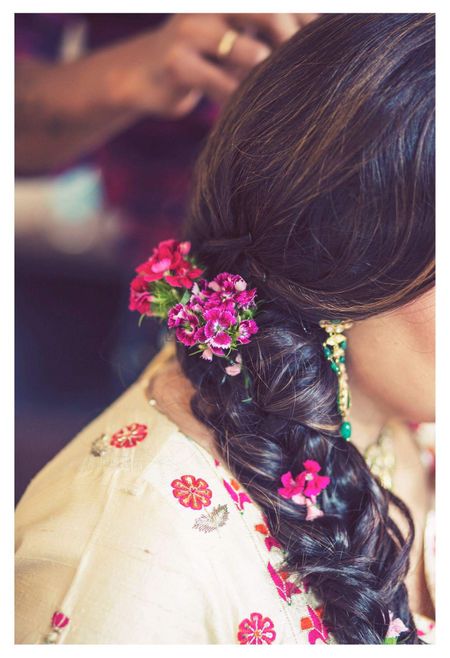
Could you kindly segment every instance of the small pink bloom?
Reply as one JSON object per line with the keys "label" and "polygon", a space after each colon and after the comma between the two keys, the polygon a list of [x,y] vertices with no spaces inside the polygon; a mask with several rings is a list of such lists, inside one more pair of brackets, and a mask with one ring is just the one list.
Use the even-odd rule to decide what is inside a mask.
{"label": "small pink bloom", "polygon": [[202,352],[201,357],[202,358],[209,361],[212,361],[213,357],[213,354],[210,348],[207,348]]}
{"label": "small pink bloom", "polygon": [[58,630],[63,628],[68,625],[68,624],[70,620],[64,613],[60,611],[56,611],[53,615],[52,617],[51,624],[53,628],[53,629]]}
{"label": "small pink bloom", "polygon": [[393,618],[393,613],[389,609],[389,617],[390,621],[387,633],[385,638],[393,638],[398,637],[401,633],[409,630],[405,625],[400,618]]}
{"label": "small pink bloom", "polygon": [[250,307],[254,302],[256,294],[256,288],[248,291],[246,290],[240,293],[236,296],[235,300],[238,306],[245,309]]}
{"label": "small pink bloom", "polygon": [[207,482],[201,478],[197,478],[192,475],[184,475],[180,478],[174,480],[170,483],[173,489],[173,496],[178,499],[179,503],[184,506],[196,510],[198,510],[211,504],[212,492]]}
{"label": "small pink bloom", "polygon": [[324,515],[323,511],[321,510],[314,504],[309,500],[308,499],[306,503],[307,509],[306,520],[311,521]]}
{"label": "small pink bloom", "polygon": [[255,644],[260,645],[273,643],[276,637],[273,621],[269,617],[265,617],[260,613],[256,612],[252,612],[249,618],[244,619],[239,623],[237,638],[240,644]]}
{"label": "small pink bloom", "polygon": [[240,374],[242,367],[242,359],[240,354],[238,354],[235,359],[235,363],[225,368],[226,373],[231,376],[235,376],[239,374]]}
{"label": "small pink bloom", "polygon": [[244,344],[250,343],[250,336],[258,332],[258,326],[254,320],[246,320],[239,323],[237,342]]}

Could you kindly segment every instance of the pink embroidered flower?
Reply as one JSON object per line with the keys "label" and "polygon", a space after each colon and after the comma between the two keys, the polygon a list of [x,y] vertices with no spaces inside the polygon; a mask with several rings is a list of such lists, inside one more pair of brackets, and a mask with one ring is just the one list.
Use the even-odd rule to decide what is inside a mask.
{"label": "pink embroidered flower", "polygon": [[257,612],[251,612],[250,618],[246,618],[241,621],[238,628],[237,638],[240,644],[271,644],[276,638],[273,621],[268,617],[263,617],[261,613]]}
{"label": "pink embroidered flower", "polygon": [[62,629],[69,624],[70,619],[62,612],[60,611],[56,611],[53,615],[51,621],[52,628],[55,630],[60,630]]}
{"label": "pink embroidered flower", "polygon": [[389,609],[389,617],[390,621],[387,633],[386,634],[386,639],[391,638],[397,638],[401,633],[409,630],[400,618],[393,618],[393,613]]}
{"label": "pink embroidered flower", "polygon": [[272,564],[268,561],[267,567],[270,575],[273,581],[276,586],[279,596],[290,605],[291,603],[291,598],[293,594],[298,594],[302,593],[302,589],[301,591],[296,584],[287,580],[289,574],[286,572],[277,572],[274,568]]}
{"label": "pink embroidered flower", "polygon": [[148,290],[148,284],[142,276],[136,276],[132,281],[130,285],[130,291],[129,310],[133,311],[137,311],[142,315],[151,316],[151,303],[154,298]]}
{"label": "pink embroidered flower", "polygon": [[242,344],[246,344],[250,343],[251,335],[258,333],[258,326],[254,320],[243,320],[239,325],[238,331],[237,342]]}
{"label": "pink embroidered flower", "polygon": [[232,478],[229,484],[224,478],[223,480],[223,484],[233,500],[238,510],[243,513],[245,503],[252,503],[252,501],[248,495],[243,491],[239,491],[240,487],[239,483],[233,478]]}
{"label": "pink embroidered flower", "polygon": [[309,630],[308,637],[308,642],[311,644],[315,644],[317,640],[319,640],[325,643],[328,637],[328,632],[322,621],[321,617],[323,613],[323,609],[319,607],[315,610],[309,605],[307,605],[308,612],[308,616],[302,617],[300,621],[300,628],[303,630]]}
{"label": "pink embroidered flower", "polygon": [[171,485],[173,489],[173,496],[178,499],[181,505],[196,510],[198,510],[208,506],[211,504],[212,493],[207,482],[201,478],[197,478],[192,475],[183,475],[180,479],[176,479],[171,482]]}
{"label": "pink embroidered flower", "polygon": [[144,440],[148,434],[148,430],[146,424],[132,423],[114,433],[109,444],[119,448],[127,448],[136,446],[137,443]]}

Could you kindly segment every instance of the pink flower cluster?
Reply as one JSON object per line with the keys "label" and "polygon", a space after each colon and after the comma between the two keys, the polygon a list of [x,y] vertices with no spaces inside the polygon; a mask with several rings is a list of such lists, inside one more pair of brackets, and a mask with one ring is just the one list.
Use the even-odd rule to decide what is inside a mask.
{"label": "pink flower cluster", "polygon": [[152,316],[151,304],[155,301],[155,297],[152,293],[150,284],[163,279],[170,287],[191,289],[194,282],[204,271],[196,266],[193,262],[187,258],[191,247],[190,242],[178,242],[172,239],[160,242],[154,249],[151,257],[136,268],[137,276],[131,281],[129,310],[136,310],[143,315]]}
{"label": "pink flower cluster", "polygon": [[314,460],[306,460],[303,464],[305,470],[299,473],[294,479],[290,470],[281,476],[281,481],[284,486],[278,489],[278,494],[287,499],[291,499],[297,504],[307,506],[307,511],[306,520],[310,521],[323,515],[323,511],[320,510],[316,504],[316,500],[321,491],[327,487],[331,479],[327,476],[322,476],[318,474],[321,469],[320,464]]}
{"label": "pink flower cluster", "polygon": [[[223,272],[210,281],[202,280],[193,284],[191,295],[187,303],[175,305],[168,313],[168,326],[175,329],[177,339],[188,347],[197,346],[201,352],[202,358],[211,361],[214,355],[223,356],[230,350],[235,350],[241,344],[248,344],[258,328],[253,316],[256,307],[255,302],[256,289],[247,290],[247,284],[241,276]],[[227,373],[231,375],[239,374],[242,361],[239,354],[232,365],[227,367]]]}
{"label": "pink flower cluster", "polygon": [[214,355],[226,358],[230,363],[225,369],[228,375],[234,376],[242,371],[242,358],[238,351],[234,357],[229,355],[243,344],[248,344],[259,328],[253,318],[256,310],[256,289],[248,289],[246,281],[240,276],[224,272],[218,275],[211,281],[200,278],[204,271],[188,256],[191,246],[189,242],[179,242],[167,239],[154,248],[150,258],[136,268],[137,276],[131,281],[129,309],[141,313],[141,319],[145,316],[154,316],[167,319],[169,329],[175,329],[176,339],[188,347],[197,346],[202,358],[211,361]]}

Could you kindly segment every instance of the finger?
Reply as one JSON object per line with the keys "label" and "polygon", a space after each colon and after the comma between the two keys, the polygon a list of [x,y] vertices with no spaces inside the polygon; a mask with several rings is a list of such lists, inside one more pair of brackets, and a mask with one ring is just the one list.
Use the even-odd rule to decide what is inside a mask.
{"label": "finger", "polygon": [[254,38],[244,34],[239,34],[231,51],[225,59],[227,63],[231,64],[243,69],[247,72],[256,65],[268,57],[272,51],[269,46]]}
{"label": "finger", "polygon": [[[219,46],[225,34],[232,29],[234,30],[226,20],[220,15],[203,17],[203,20],[197,20],[195,26],[193,20],[191,28],[192,38],[190,42],[192,48],[211,57],[218,58],[218,52]],[[222,61],[243,68],[247,71],[264,59],[272,52],[268,45],[251,36],[240,33],[238,33],[229,53],[225,57],[221,58]]]}
{"label": "finger", "polygon": [[283,13],[278,14],[234,14],[224,15],[229,17],[229,21],[234,24],[241,27],[253,26],[258,28],[267,38],[272,45],[279,45],[291,37],[298,31],[299,27],[298,23],[293,14]]}
{"label": "finger", "polygon": [[196,52],[191,50],[187,50],[180,65],[184,68],[181,73],[183,77],[183,83],[193,88],[199,89],[217,103],[222,104],[227,101],[230,96],[236,89],[239,83],[236,79],[216,65],[207,61]]}
{"label": "finger", "polygon": [[316,20],[320,15],[321,14],[305,13],[299,13],[301,14],[296,14],[299,24],[303,27]]}

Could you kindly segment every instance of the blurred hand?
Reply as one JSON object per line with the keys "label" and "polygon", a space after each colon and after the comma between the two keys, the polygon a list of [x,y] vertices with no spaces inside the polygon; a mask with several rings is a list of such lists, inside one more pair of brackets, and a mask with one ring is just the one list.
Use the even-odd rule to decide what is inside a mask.
{"label": "blurred hand", "polygon": [[[176,14],[161,27],[114,47],[116,57],[110,51],[109,66],[105,73],[110,96],[117,105],[130,108],[140,113],[150,113],[166,117],[177,118],[189,113],[204,95],[220,104],[224,103],[252,68],[267,57],[275,47],[291,37],[296,31],[316,18],[316,14]],[[227,55],[219,57],[218,50],[224,35],[230,31],[232,45]]]}

